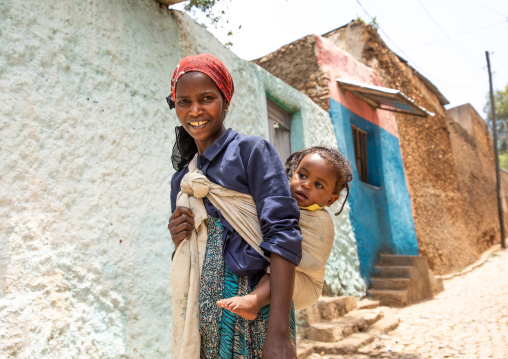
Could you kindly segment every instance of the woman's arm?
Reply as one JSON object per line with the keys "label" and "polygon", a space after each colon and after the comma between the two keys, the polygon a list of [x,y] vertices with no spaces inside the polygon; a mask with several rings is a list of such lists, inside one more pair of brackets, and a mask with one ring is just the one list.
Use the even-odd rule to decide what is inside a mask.
{"label": "woman's arm", "polygon": [[291,197],[287,177],[283,166],[273,146],[264,140],[259,140],[250,148],[248,160],[244,162],[249,185],[250,192],[256,204],[260,226],[263,236],[263,241],[260,246],[270,257],[270,284],[271,300],[267,334],[263,348],[262,359],[296,359],[296,355],[293,345],[290,340],[290,317],[295,275],[295,267],[301,260],[301,234],[298,222],[300,213],[296,201]]}
{"label": "woman's arm", "polygon": [[289,339],[290,329],[290,316],[295,274],[295,265],[275,253],[272,253],[270,267],[270,278],[271,300],[267,334],[263,348],[262,359],[296,359],[296,354],[292,344]]}

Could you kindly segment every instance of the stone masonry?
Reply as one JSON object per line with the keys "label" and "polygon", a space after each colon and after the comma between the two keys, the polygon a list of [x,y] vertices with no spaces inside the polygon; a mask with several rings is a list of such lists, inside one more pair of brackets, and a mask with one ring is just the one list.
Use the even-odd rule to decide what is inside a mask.
{"label": "stone masonry", "polygon": [[500,359],[508,358],[508,249],[491,253],[484,264],[469,272],[445,281],[445,291],[435,296],[433,300],[424,301],[405,308],[382,308],[386,315],[398,316],[400,320],[399,328],[385,335],[381,335],[373,342],[360,349],[358,353],[350,356],[335,355],[326,356],[314,355],[311,359],[356,359],[379,358],[410,359],[438,359],[442,358],[481,359],[487,358]]}

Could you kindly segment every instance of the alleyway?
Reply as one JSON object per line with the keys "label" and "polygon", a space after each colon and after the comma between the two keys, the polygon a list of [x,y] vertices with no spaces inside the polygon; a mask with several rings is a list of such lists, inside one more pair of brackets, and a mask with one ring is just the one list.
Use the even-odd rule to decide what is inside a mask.
{"label": "alleyway", "polygon": [[384,308],[386,315],[397,315],[400,319],[400,324],[397,329],[381,337],[360,350],[362,354],[347,356],[323,356],[315,355],[315,358],[339,359],[344,358],[355,359],[378,358],[410,359],[443,358],[480,359],[487,358],[508,359],[508,249],[492,253],[488,260],[481,266],[466,274],[444,281],[445,290],[433,299],[404,308]]}

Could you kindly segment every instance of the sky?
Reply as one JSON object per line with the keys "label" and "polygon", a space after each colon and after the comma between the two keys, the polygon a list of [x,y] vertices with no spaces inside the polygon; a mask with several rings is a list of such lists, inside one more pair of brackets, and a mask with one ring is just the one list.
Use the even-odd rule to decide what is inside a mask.
{"label": "sky", "polygon": [[[390,49],[405,60],[434,84],[450,103],[446,109],[470,102],[481,117],[485,119],[484,107],[490,89],[485,51],[489,51],[494,90],[504,90],[508,83],[508,0],[301,0],[221,0],[215,11],[225,10],[225,20],[216,28],[208,23],[204,17],[196,13],[194,17],[205,25],[223,43],[232,42],[231,50],[242,59],[251,60],[264,56],[287,44],[310,34],[322,35],[359,17],[368,24],[374,18],[379,27],[378,32]],[[229,30],[233,30],[233,35],[227,36]],[[173,7],[178,9],[182,4]]]}

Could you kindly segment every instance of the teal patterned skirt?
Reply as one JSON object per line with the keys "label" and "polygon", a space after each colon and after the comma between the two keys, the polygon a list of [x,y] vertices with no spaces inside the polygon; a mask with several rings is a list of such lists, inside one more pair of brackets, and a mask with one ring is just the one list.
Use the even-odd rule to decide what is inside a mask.
{"label": "teal patterned skirt", "polygon": [[[268,305],[262,308],[254,320],[247,320],[216,305],[217,300],[233,297],[239,295],[245,295],[252,291],[248,285],[246,276],[239,276],[233,273],[225,266],[222,251],[222,236],[223,228],[218,219],[208,217],[206,221],[208,234],[206,250],[200,282],[200,323],[201,345],[201,359],[260,359],[263,345],[266,335],[270,306]],[[290,321],[290,339],[296,348],[296,331],[294,310],[292,306]]]}

